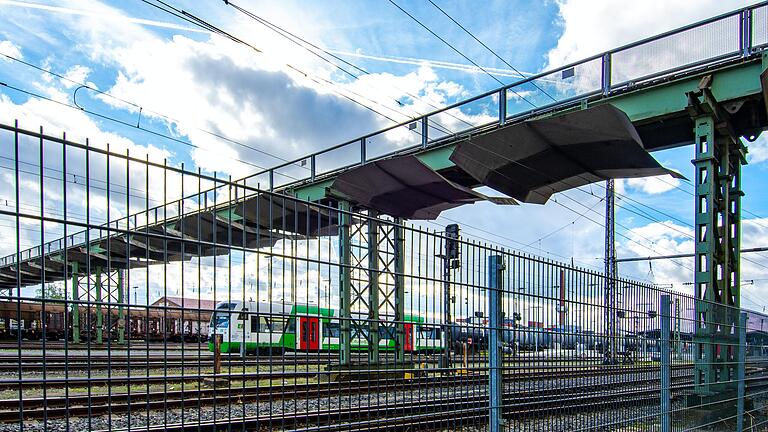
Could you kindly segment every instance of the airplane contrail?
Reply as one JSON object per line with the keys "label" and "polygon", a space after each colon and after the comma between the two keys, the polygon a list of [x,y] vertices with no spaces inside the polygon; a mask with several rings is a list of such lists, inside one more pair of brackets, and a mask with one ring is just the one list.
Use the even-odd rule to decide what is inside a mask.
{"label": "airplane contrail", "polygon": [[[436,68],[475,73],[485,74],[485,72],[479,68],[472,65],[434,60],[405,57],[374,55],[364,54],[356,52],[328,49],[333,54],[393,63],[415,65],[424,65]],[[510,69],[504,69],[488,67],[482,67],[487,71],[495,75],[518,78],[524,78],[528,76],[534,75],[534,73],[526,72],[518,73]]]}
{"label": "airplane contrail", "polygon": [[171,29],[180,30],[188,32],[210,34],[212,33],[206,30],[192,28],[181,25],[166,22],[137,18],[119,14],[104,14],[85,10],[68,8],[13,0],[0,0],[0,5],[16,6],[25,8],[42,10],[52,12],[74,15],[87,16],[115,20],[125,21],[147,26],[157,27]]}

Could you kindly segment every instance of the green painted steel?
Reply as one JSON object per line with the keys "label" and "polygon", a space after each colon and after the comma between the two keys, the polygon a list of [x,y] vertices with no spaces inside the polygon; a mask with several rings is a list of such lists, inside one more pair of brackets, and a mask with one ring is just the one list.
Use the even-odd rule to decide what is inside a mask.
{"label": "green painted steel", "polygon": [[351,341],[351,289],[351,244],[350,233],[351,217],[349,213],[351,209],[349,203],[345,201],[339,201],[339,262],[340,318],[341,335],[340,333],[341,346],[339,352],[340,360],[340,364],[345,365],[349,365],[350,361]]}
{"label": "green painted steel", "polygon": [[636,90],[620,95],[607,98],[593,104],[604,103],[610,103],[625,112],[633,122],[646,122],[676,114],[684,113],[689,104],[685,93],[698,90],[699,81],[703,75],[713,75],[711,90],[716,99],[721,102],[740,99],[761,94],[760,74],[763,69],[761,59],[754,59],[748,62],[738,64],[662,84]]}
{"label": "green painted steel", "polygon": [[369,320],[368,324],[369,346],[369,364],[378,364],[379,362],[379,298],[379,261],[380,261],[378,244],[379,240],[378,231],[379,231],[378,222],[375,217],[376,213],[372,211],[368,213],[370,217],[367,221],[368,233],[367,237],[368,243],[368,292]]}
{"label": "green painted steel", "polygon": [[703,115],[695,118],[695,169],[695,219],[696,251],[694,276],[695,292],[695,327],[694,340],[697,346],[694,381],[698,402],[705,400],[716,400],[718,395],[734,388],[738,345],[731,332],[737,324],[740,301],[739,287],[740,275],[739,262],[741,215],[741,166],[745,161],[746,150],[740,140],[721,135],[716,128],[715,119],[710,115]]}
{"label": "green painted steel", "polygon": [[[608,97],[598,96],[579,106],[582,108],[607,103],[612,104],[626,113],[631,120],[637,124],[648,124],[674,117],[687,117],[686,109],[688,104],[686,93],[697,90],[698,83],[705,74],[713,76],[711,90],[716,99],[722,102],[761,96],[760,74],[768,64],[767,56],[749,58],[742,62],[678,79],[640,87],[634,90]],[[455,147],[456,143],[448,142],[441,145],[414,150],[419,159],[434,170],[442,170],[454,167],[453,163],[449,158]],[[296,197],[313,201],[329,198],[328,191],[333,181],[333,176],[323,176],[315,181],[311,181],[291,188],[290,192]],[[565,106],[547,115],[556,115],[570,112],[580,107]],[[681,145],[692,144],[694,136],[690,135],[690,142],[676,144]],[[658,125],[663,128],[663,122]]]}
{"label": "green painted steel", "polygon": [[[102,301],[102,271],[101,267],[97,267],[96,270],[94,283],[96,306],[96,343],[101,344],[103,343],[103,312],[101,303]],[[90,334],[90,327],[87,332]]]}
{"label": "green painted steel", "polygon": [[311,182],[306,184],[289,190],[289,193],[299,199],[314,202],[328,197],[327,191],[333,182],[333,179],[326,180],[315,182]]}
{"label": "green painted steel", "polygon": [[80,316],[78,299],[79,301],[79,290],[78,277],[79,265],[77,261],[71,262],[72,270],[72,298],[74,302],[72,306],[72,337],[74,343],[80,343]]}
{"label": "green painted steel", "polygon": [[125,344],[125,313],[123,305],[124,299],[124,283],[123,270],[117,270],[117,291],[118,313],[118,344]]}
{"label": "green painted steel", "polygon": [[440,147],[421,152],[415,156],[426,165],[436,171],[437,171],[453,167],[453,163],[449,158],[455,148],[454,144],[449,146]]}
{"label": "green painted steel", "polygon": [[405,240],[403,230],[403,221],[400,219],[396,219],[393,232],[394,238],[394,261],[395,273],[394,277],[395,301],[395,324],[396,330],[395,351],[395,359],[397,363],[403,363],[405,360],[405,331],[404,326],[405,316],[404,309],[405,297],[404,293],[405,287]]}

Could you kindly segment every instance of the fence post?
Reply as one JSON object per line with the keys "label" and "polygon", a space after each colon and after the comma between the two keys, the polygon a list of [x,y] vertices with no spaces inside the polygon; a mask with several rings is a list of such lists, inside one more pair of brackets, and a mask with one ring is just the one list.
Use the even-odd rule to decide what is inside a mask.
{"label": "fence post", "polygon": [[747,57],[751,55],[752,51],[752,9],[746,9],[742,11],[740,18],[740,49],[743,57]]}
{"label": "fence post", "polygon": [[661,322],[660,338],[661,348],[660,352],[661,368],[661,398],[660,402],[661,412],[661,432],[671,432],[671,366],[670,343],[671,319],[670,295],[666,294],[661,296],[660,314]]}
{"label": "fence post", "polygon": [[502,88],[499,92],[499,125],[501,126],[505,125],[506,121],[507,113],[507,88]]}
{"label": "fence post", "polygon": [[214,374],[221,374],[221,347],[223,335],[219,334],[214,334],[214,341],[213,339],[214,345]]}
{"label": "fence post", "polygon": [[747,313],[743,311],[740,315],[739,326],[739,338],[737,372],[737,415],[736,420],[737,424],[736,431],[740,432],[744,430],[744,410],[745,388],[745,369],[746,353]]}
{"label": "fence post", "polygon": [[603,95],[606,96],[610,93],[612,84],[611,75],[612,68],[611,61],[611,53],[605,53],[602,58],[602,70],[601,83]]}
{"label": "fence post", "polygon": [[498,432],[502,430],[503,419],[502,412],[503,402],[502,398],[503,392],[503,375],[500,331],[502,323],[502,272],[504,268],[502,255],[491,255],[489,259],[488,269],[489,329],[488,347],[489,355],[489,390],[490,394],[489,403],[489,432]]}

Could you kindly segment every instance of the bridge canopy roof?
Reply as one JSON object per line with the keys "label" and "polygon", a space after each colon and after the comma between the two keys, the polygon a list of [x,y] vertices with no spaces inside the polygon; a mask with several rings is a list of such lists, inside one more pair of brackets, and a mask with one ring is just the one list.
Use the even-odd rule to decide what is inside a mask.
{"label": "bridge canopy roof", "polygon": [[682,175],[661,166],[644,147],[641,139],[627,115],[612,105],[606,104],[561,115],[526,121],[466,139],[458,144],[450,157],[453,162],[478,182],[523,202],[542,204],[554,193],[609,179],[654,176],[668,174],[678,178]]}
{"label": "bridge canopy roof", "polygon": [[332,192],[360,205],[394,217],[410,219],[436,219],[442,211],[462,205],[487,200],[500,204],[518,204],[515,200],[508,198],[493,198],[448,180],[411,154],[375,161],[347,171],[337,176],[331,186]]}

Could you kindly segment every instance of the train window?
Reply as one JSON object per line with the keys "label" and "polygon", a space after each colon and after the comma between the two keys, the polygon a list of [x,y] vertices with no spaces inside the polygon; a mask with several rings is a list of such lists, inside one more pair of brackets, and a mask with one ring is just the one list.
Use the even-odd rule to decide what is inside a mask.
{"label": "train window", "polygon": [[288,319],[288,323],[285,330],[286,333],[291,333],[295,334],[296,330],[296,321],[295,317],[291,317]]}
{"label": "train window", "polygon": [[259,332],[259,320],[258,318],[254,316],[251,320],[251,324],[250,329],[251,333],[255,333]]}
{"label": "train window", "polygon": [[340,324],[337,322],[329,322],[324,324],[323,329],[323,337],[329,337],[336,338],[340,337]]}
{"label": "train window", "polygon": [[302,332],[301,338],[303,341],[307,341],[307,335],[308,331],[307,326],[307,322],[305,321],[301,323],[301,334]]}
{"label": "train window", "polygon": [[440,339],[441,335],[441,332],[439,328],[424,326],[420,326],[418,330],[421,338],[428,339]]}
{"label": "train window", "polygon": [[285,323],[286,323],[285,319],[281,318],[277,318],[273,317],[272,319],[271,317],[271,329],[273,333],[282,333],[285,327]]}
{"label": "train window", "polygon": [[213,317],[212,318],[212,324],[215,323],[215,327],[218,328],[227,327],[229,324],[229,320],[230,318],[228,313],[214,313]]}

